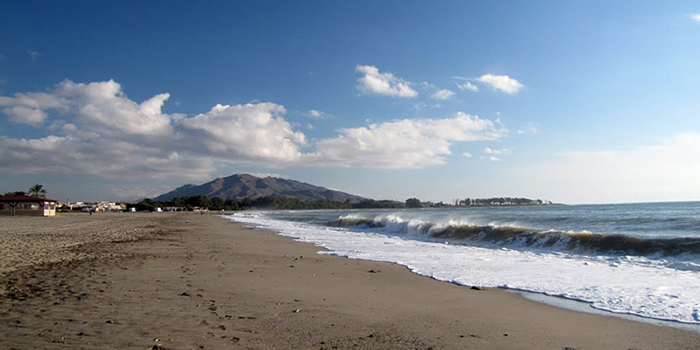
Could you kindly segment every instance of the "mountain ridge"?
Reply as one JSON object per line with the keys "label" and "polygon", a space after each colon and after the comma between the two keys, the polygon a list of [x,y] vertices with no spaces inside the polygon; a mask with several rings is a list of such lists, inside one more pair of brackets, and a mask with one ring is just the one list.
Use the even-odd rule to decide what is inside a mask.
{"label": "mountain ridge", "polygon": [[187,184],[153,198],[157,201],[169,201],[175,198],[205,195],[210,198],[218,197],[224,200],[235,199],[268,197],[275,196],[296,198],[304,200],[327,200],[341,202],[348,200],[352,202],[359,202],[367,198],[343,192],[333,190],[294,180],[275,177],[258,177],[248,174],[234,174],[227,177],[219,177],[202,185]]}

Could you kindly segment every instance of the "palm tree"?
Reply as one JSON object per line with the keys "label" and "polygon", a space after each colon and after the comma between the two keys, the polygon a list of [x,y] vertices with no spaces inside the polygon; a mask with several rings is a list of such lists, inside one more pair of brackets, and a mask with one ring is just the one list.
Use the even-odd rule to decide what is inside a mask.
{"label": "palm tree", "polygon": [[46,198],[46,195],[47,191],[42,187],[44,186],[40,184],[36,184],[30,188],[29,191],[29,196],[35,197]]}

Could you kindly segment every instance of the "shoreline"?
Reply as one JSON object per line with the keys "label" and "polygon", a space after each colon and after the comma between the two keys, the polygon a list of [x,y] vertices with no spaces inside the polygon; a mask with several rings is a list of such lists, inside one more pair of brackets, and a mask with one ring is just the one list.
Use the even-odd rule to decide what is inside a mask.
{"label": "shoreline", "polygon": [[[18,287],[38,287],[34,294],[18,299],[5,298],[0,301],[0,347],[22,349],[73,349],[86,348],[142,349],[158,346],[165,349],[236,348],[265,349],[343,349],[357,347],[368,349],[543,349],[595,349],[693,349],[700,346],[700,336],[681,330],[629,321],[614,317],[574,312],[525,299],[519,294],[497,289],[475,290],[421,276],[398,264],[351,259],[317,253],[321,248],[269,231],[248,228],[215,215],[165,214],[100,214],[103,221],[90,236],[100,235],[103,228],[124,218],[142,231],[138,239],[98,243],[98,247],[90,246],[94,257],[25,268],[0,276],[5,283],[11,278]],[[66,221],[68,226],[94,222],[89,216],[76,216]],[[78,245],[71,248],[81,252],[89,247]]]}
{"label": "shoreline", "polygon": [[700,324],[696,323],[687,323],[678,321],[658,319],[640,316],[635,314],[621,313],[616,313],[611,311],[595,308],[588,302],[564,298],[564,297],[551,296],[540,293],[525,291],[515,291],[504,289],[503,290],[520,294],[523,298],[543,304],[576,312],[594,314],[609,317],[614,317],[635,322],[648,324],[677,329],[693,333],[700,335]]}
{"label": "shoreline", "polygon": [[[672,320],[659,319],[628,313],[618,313],[603,309],[598,309],[592,306],[590,302],[549,295],[542,293],[516,289],[485,287],[477,286],[481,289],[486,289],[497,290],[520,295],[523,299],[534,301],[541,304],[580,313],[585,313],[618,318],[634,322],[678,329],[700,335],[700,323],[690,323]],[[311,244],[321,251],[331,252],[331,250],[322,246],[299,240],[290,236],[283,235],[273,230],[261,228],[230,220],[226,216],[231,214],[223,214],[219,216],[226,220],[231,221],[253,230],[272,232],[281,236],[289,238],[299,243],[307,244]],[[420,274],[411,270],[408,266],[395,262],[390,261],[372,260],[353,258],[340,255],[330,254],[331,255],[352,260],[374,261],[401,266],[406,268],[411,273],[440,282],[451,283],[468,289],[474,286],[464,285],[448,281],[443,281],[430,276]]]}

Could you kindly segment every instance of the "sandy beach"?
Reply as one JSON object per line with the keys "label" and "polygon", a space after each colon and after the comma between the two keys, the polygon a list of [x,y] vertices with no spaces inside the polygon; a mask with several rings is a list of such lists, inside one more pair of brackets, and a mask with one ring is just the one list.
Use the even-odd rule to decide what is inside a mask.
{"label": "sandy beach", "polygon": [[317,253],[319,248],[268,232],[248,229],[214,215],[178,214],[65,214],[52,218],[0,218],[0,349],[10,349],[324,349],[700,349],[700,335],[612,317],[574,312],[533,302],[503,290],[476,290],[419,276],[396,264],[354,260]]}

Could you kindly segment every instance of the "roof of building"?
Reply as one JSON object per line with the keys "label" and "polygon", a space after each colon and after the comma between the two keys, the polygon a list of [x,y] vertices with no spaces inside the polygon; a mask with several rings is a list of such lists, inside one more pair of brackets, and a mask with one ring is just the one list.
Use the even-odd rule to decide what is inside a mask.
{"label": "roof of building", "polygon": [[0,202],[57,202],[56,200],[45,198],[28,196],[26,195],[14,195],[12,196],[0,197]]}

